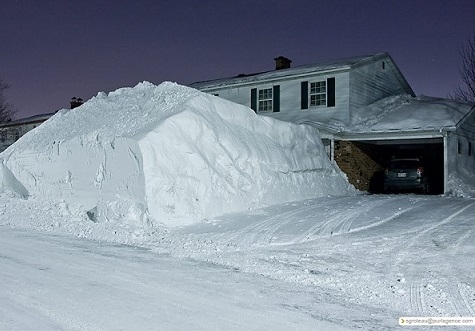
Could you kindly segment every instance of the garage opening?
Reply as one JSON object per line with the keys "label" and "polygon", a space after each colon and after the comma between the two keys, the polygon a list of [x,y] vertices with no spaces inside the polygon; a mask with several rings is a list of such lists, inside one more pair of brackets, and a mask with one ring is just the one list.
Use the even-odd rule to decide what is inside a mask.
{"label": "garage opening", "polygon": [[372,141],[336,141],[334,154],[335,160],[340,168],[347,174],[349,180],[357,189],[374,193],[383,193],[384,172],[388,162],[393,158],[418,158],[424,161],[425,169],[428,173],[430,177],[430,194],[442,194],[444,190],[444,161],[443,142],[442,138],[432,138],[428,139],[400,140]]}

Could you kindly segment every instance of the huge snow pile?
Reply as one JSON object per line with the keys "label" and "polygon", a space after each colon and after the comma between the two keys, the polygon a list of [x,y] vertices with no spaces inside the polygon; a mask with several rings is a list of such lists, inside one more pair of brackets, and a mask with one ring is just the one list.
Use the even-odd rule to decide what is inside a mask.
{"label": "huge snow pile", "polygon": [[299,126],[256,115],[251,109],[190,88],[167,82],[157,86],[144,81],[133,88],[122,88],[108,94],[102,92],[78,108],[60,111],[41,126],[27,134],[1,154],[3,165],[1,169],[3,187],[9,187],[23,196],[45,196],[65,203],[72,209],[86,213],[92,221],[117,220],[151,220],[172,225],[180,225],[226,213],[245,210],[283,202],[326,195],[341,195],[355,192],[339,169],[328,159],[317,130],[307,126]]}

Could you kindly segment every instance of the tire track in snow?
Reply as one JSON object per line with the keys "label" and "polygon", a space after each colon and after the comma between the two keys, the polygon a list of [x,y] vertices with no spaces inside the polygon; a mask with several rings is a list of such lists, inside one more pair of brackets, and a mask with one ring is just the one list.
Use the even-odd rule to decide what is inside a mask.
{"label": "tire track in snow", "polygon": [[400,217],[404,214],[416,208],[416,206],[412,206],[396,212],[392,215],[379,221],[363,226],[356,228],[350,230],[351,233],[358,232],[370,229],[376,227]]}
{"label": "tire track in snow", "polygon": [[[455,211],[449,211],[448,215],[445,210],[440,210],[441,214],[439,219],[436,223],[417,232],[411,232],[412,238],[404,249],[398,252],[394,258],[396,269],[401,269],[401,261],[411,261],[413,252],[415,251],[414,246],[423,246],[424,237],[429,238],[427,241],[432,242],[432,238],[431,233],[454,220],[458,216],[462,214],[475,205],[475,201],[467,205],[467,200],[454,204]],[[450,262],[450,257],[446,264],[448,266],[442,274],[449,275],[441,284],[438,278],[436,282],[440,284],[439,292],[445,293],[448,302],[453,311],[448,307],[443,308],[443,314],[450,314],[455,313],[461,316],[473,316],[474,312],[467,297],[467,295],[461,287],[460,280],[452,269]],[[411,308],[422,315],[426,309],[422,292],[424,290],[418,285],[411,285],[409,299]],[[432,309],[438,309],[444,307],[444,301],[434,302],[435,307],[431,305]],[[455,248],[468,237],[465,236],[457,241],[458,242],[448,246]],[[417,258],[424,262],[424,256],[420,254]],[[414,267],[420,267],[420,263],[415,262]],[[448,258],[443,255],[436,258]],[[430,252],[420,252],[423,253],[430,254]],[[395,249],[400,249],[396,246]],[[401,270],[395,271],[401,272]]]}
{"label": "tire track in snow", "polygon": [[245,244],[249,245],[263,243],[268,243],[272,238],[279,228],[288,223],[291,218],[296,215],[303,212],[299,207],[297,210],[292,210],[279,215],[271,217],[264,221],[244,228],[244,229],[237,231],[237,233],[228,240],[235,242],[237,238],[241,239],[237,242],[241,245]]}
{"label": "tire track in snow", "polygon": [[[303,243],[309,241],[314,240],[320,237],[334,235],[334,230],[340,226],[341,229],[347,228],[348,229],[350,228],[353,221],[355,219],[359,216],[368,212],[368,208],[355,213],[350,213],[350,209],[345,210],[344,215],[339,215],[343,211],[335,209],[334,211],[326,215],[327,219],[326,221],[320,222],[311,227],[304,233],[296,238],[292,243]],[[335,234],[339,234],[346,231],[342,230]]]}
{"label": "tire track in snow", "polygon": [[[289,211],[284,212],[253,224],[235,232],[236,233],[227,239],[231,242],[242,245],[244,244],[249,245],[259,243],[269,243],[279,230],[287,225],[287,224],[300,221],[298,215],[308,215],[309,204],[305,203],[304,205],[296,205],[296,207]],[[316,211],[315,214],[319,211],[323,203],[327,210],[331,210],[328,216],[329,220],[325,223],[333,221],[335,215],[341,212],[334,206],[339,206],[342,202],[347,200],[351,201],[355,197],[344,197],[342,198],[338,198],[334,201],[327,201],[321,202],[319,200],[308,200],[312,203],[318,201],[320,204],[315,204],[310,207]],[[320,222],[315,226],[320,227]],[[292,239],[292,243],[298,241]]]}
{"label": "tire track in snow", "polygon": [[463,243],[473,236],[474,234],[472,229],[467,229],[467,231],[456,239],[453,243],[448,246],[448,249],[453,249],[453,255],[456,255]]}
{"label": "tire track in snow", "polygon": [[[383,199],[376,202],[374,202],[369,206],[356,212],[350,213],[339,218],[331,218],[323,224],[319,224],[313,227],[298,239],[296,242],[303,242],[308,241],[311,236],[313,240],[321,236],[318,235],[326,233],[330,235],[358,232],[378,226],[394,219],[400,216],[404,213],[416,207],[414,206],[398,212],[382,220],[358,227],[352,229],[351,226],[354,222],[357,219],[363,215],[370,214],[374,214],[372,211],[387,204],[394,204],[394,199]],[[406,198],[402,197],[397,200],[403,200]]]}
{"label": "tire track in snow", "polygon": [[[432,226],[420,229],[419,231],[409,233],[413,238],[408,242],[408,246],[406,248],[406,252],[402,251],[397,255],[407,254],[408,251],[411,251],[412,247],[421,242],[421,237],[426,235],[430,232],[452,221],[455,217],[459,215],[465,211],[469,208],[475,205],[475,202],[474,202],[456,211],[445,217]],[[455,207],[463,205],[467,202],[463,201],[456,204],[455,203]],[[389,218],[395,218],[393,215]],[[399,217],[402,213],[398,214]],[[397,260],[401,261],[402,259]],[[412,209],[416,207],[410,208]]]}
{"label": "tire track in snow", "polygon": [[409,295],[411,309],[415,314],[421,316],[425,314],[426,310],[426,306],[423,293],[423,287],[420,285],[411,285],[410,288],[410,297]]}
{"label": "tire track in snow", "polygon": [[[429,232],[434,230],[439,227],[444,225],[450,222],[456,217],[464,212],[468,209],[473,206],[475,206],[475,202],[472,203],[452,213],[448,216],[446,217],[436,224],[419,232],[418,237],[419,237]],[[456,205],[461,205],[465,203],[465,201],[461,202]]]}
{"label": "tire track in snow", "polygon": [[58,326],[67,330],[86,331],[98,331],[101,329],[82,321],[70,316],[66,317],[64,313],[53,307],[48,306],[34,300],[30,299],[25,295],[20,293],[10,293],[1,289],[2,294],[4,294],[0,296],[9,297],[12,303],[13,302],[20,307],[22,307],[28,313],[34,311],[43,316]]}
{"label": "tire track in snow", "polygon": [[[475,293],[470,293],[465,284],[460,280],[460,276],[451,267],[449,270],[451,277],[449,278],[450,282],[447,289],[450,302],[457,314],[461,316],[475,316],[475,309],[472,305],[469,299],[470,294],[475,296]],[[460,250],[460,246],[473,235],[473,229],[467,229],[467,231],[460,236],[451,244],[447,246],[447,250],[451,250],[449,259],[457,255]],[[471,207],[475,205],[475,203],[472,203],[447,217],[448,221],[459,215]]]}
{"label": "tire track in snow", "polygon": [[459,292],[462,299],[464,303],[466,308],[467,308],[468,314],[467,316],[475,316],[475,309],[470,302],[469,296],[472,294],[474,297],[474,293],[471,293],[468,290],[464,284],[459,284],[458,287]]}
{"label": "tire track in snow", "polygon": [[475,312],[468,299],[466,291],[463,287],[463,284],[459,283],[457,279],[451,278],[451,284],[448,288],[449,292],[450,302],[453,308],[457,315],[462,316],[475,316]]}
{"label": "tire track in snow", "polygon": [[294,243],[301,243],[313,240],[320,237],[332,235],[332,230],[334,227],[333,222],[334,224],[335,220],[340,218],[336,215],[340,212],[336,211],[329,214],[327,220],[321,223],[318,223],[310,228],[309,230],[294,240]]}

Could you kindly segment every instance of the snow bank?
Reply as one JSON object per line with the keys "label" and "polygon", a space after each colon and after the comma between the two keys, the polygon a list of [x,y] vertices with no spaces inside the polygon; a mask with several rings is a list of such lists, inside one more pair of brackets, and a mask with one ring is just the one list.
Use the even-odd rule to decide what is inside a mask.
{"label": "snow bank", "polygon": [[23,195],[50,197],[77,206],[73,209],[85,213],[94,222],[123,219],[134,221],[154,220],[172,225],[182,225],[218,215],[284,202],[326,195],[341,195],[355,192],[342,173],[330,161],[326,155],[317,130],[308,126],[299,126],[256,115],[251,109],[186,87],[166,82],[157,86],[144,81],[133,88],[123,88],[107,94],[102,92],[78,108],[60,111],[41,126],[27,134],[1,154],[4,166],[0,169],[4,177],[15,178],[24,189]]}
{"label": "snow bank", "polygon": [[28,196],[28,192],[24,186],[18,181],[9,169],[0,163],[0,193],[7,192],[25,198]]}

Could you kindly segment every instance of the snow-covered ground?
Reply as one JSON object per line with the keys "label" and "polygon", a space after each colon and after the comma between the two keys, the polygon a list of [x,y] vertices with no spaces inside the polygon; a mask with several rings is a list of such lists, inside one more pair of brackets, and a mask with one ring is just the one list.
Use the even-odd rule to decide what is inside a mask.
{"label": "snow-covered ground", "polygon": [[[186,329],[207,330],[211,329],[352,330],[389,330],[398,328],[398,318],[402,316],[475,316],[475,240],[474,231],[475,200],[454,197],[407,195],[363,195],[340,197],[324,197],[277,205],[242,213],[229,214],[192,225],[181,227],[109,223],[94,223],[86,218],[66,216],[62,206],[56,206],[49,200],[26,200],[3,195],[0,201],[0,260],[0,330],[55,330]],[[463,327],[441,327],[440,330],[463,330]]]}
{"label": "snow-covered ground", "polygon": [[367,195],[355,190],[337,166],[329,160],[316,129],[258,116],[250,109],[192,89],[167,82],[158,86],[143,83],[107,94],[101,93],[76,109],[61,111],[0,154],[0,330],[156,330],[181,329],[384,330],[397,329],[400,316],[475,316],[475,239],[474,232],[475,200],[467,196]]}

